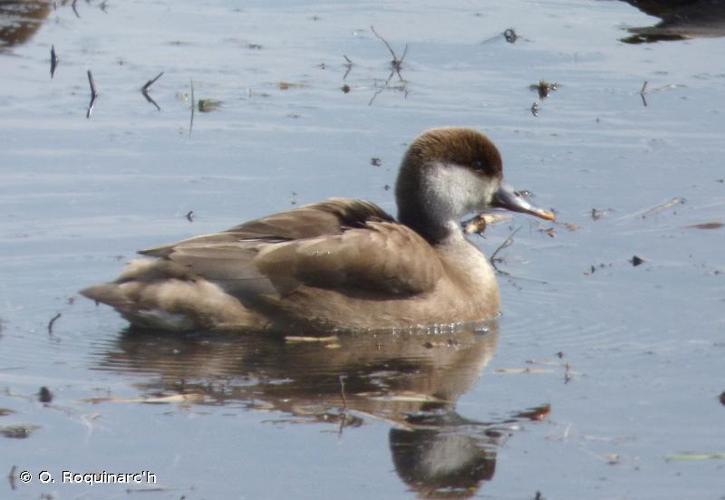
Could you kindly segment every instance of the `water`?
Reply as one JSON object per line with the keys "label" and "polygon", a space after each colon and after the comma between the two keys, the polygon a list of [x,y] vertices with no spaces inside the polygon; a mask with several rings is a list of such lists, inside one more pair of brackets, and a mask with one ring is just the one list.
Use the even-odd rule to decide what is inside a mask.
{"label": "water", "polygon": [[[623,2],[581,1],[436,4],[432,2],[210,2],[90,2],[64,3],[24,2],[39,20],[23,24],[6,12],[15,2],[0,4],[4,45],[0,52],[0,249],[0,409],[0,430],[27,429],[26,439],[1,437],[0,471],[31,471],[33,482],[5,481],[3,497],[127,498],[127,489],[151,488],[148,498],[402,498],[440,494],[509,499],[556,498],[721,498],[725,461],[682,454],[725,453],[723,362],[725,351],[725,228],[693,225],[725,222],[724,120],[725,74],[718,64],[725,43],[716,22],[687,32],[696,38],[655,43],[623,43],[633,30],[661,22]],[[537,205],[556,208],[561,224],[551,225],[520,217],[491,228],[477,242],[488,255],[518,226],[514,244],[500,254],[503,315],[487,332],[342,338],[313,344],[260,337],[130,335],[116,313],[77,297],[77,289],[114,277],[135,250],[231,226],[243,220],[335,195],[367,198],[394,212],[391,191],[399,159],[410,139],[425,128],[450,124],[472,126],[485,131],[502,150],[508,182],[534,192]],[[157,484],[93,485],[62,484],[61,471],[154,472]],[[372,24],[400,56],[409,44],[401,74],[368,105],[389,76],[391,54],[369,29]],[[189,134],[191,81],[196,98],[222,101],[217,111],[196,114]],[[84,118],[90,96],[86,71],[93,73],[99,95],[90,119]],[[528,87],[544,79],[560,86],[543,101]],[[143,98],[139,88],[163,70],[164,75],[149,89],[161,112]],[[51,44],[60,58],[53,80],[49,77]],[[512,26],[520,37],[511,45],[500,34]],[[51,472],[57,483],[40,485],[39,472]],[[42,386],[52,391],[51,403],[37,401]]]}

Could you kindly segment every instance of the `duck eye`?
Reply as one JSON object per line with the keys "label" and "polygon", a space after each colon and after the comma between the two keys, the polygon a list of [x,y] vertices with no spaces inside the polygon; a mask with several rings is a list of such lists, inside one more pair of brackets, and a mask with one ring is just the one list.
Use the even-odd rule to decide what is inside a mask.
{"label": "duck eye", "polygon": [[483,168],[483,162],[480,160],[474,160],[473,165],[476,169],[482,170]]}

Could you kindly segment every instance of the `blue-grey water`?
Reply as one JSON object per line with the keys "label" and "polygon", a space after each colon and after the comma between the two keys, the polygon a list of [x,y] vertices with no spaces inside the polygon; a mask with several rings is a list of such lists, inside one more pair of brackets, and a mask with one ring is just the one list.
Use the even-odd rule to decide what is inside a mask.
{"label": "blue-grey water", "polygon": [[[725,495],[725,407],[718,399],[725,390],[725,80],[722,2],[694,2],[700,10],[659,13],[618,1],[313,2],[143,1],[0,2],[0,469],[2,498],[358,498],[472,497],[506,499],[662,499],[719,499]],[[502,316],[484,332],[462,331],[437,335],[353,336],[313,343],[245,336],[128,334],[125,322],[110,309],[78,297],[78,289],[113,278],[138,249],[222,229],[248,219],[331,196],[360,196],[395,212],[391,187],[405,145],[424,128],[460,124],[483,130],[500,146],[509,183],[534,192],[536,204],[557,209],[559,224],[540,223],[521,216],[489,228],[476,242],[489,255],[519,226],[513,244],[500,253]],[[63,483],[61,474],[104,471],[155,473],[156,483],[93,485]],[[391,56],[370,25],[401,55],[408,45],[401,72],[389,80]],[[212,112],[196,112],[190,133],[191,85],[195,99],[221,101]],[[88,70],[92,71],[99,95],[88,120]],[[559,85],[543,100],[530,86],[544,80]],[[145,101],[139,88],[163,71],[148,93],[162,110]],[[38,401],[41,386],[51,390],[51,402]],[[502,34],[510,27],[519,37],[510,44]],[[50,79],[51,45],[59,60]],[[43,470],[56,481],[41,485]]]}

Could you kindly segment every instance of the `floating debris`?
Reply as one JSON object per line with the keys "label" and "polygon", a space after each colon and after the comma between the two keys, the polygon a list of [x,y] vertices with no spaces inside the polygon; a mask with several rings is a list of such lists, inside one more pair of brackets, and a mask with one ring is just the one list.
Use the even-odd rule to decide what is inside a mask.
{"label": "floating debris", "polygon": [[297,88],[304,88],[306,85],[302,83],[294,83],[283,81],[282,81],[278,83],[278,88],[281,90],[287,90]]}
{"label": "floating debris", "polygon": [[515,417],[535,421],[543,421],[551,412],[551,407],[548,403],[540,406],[531,408],[515,414]]}
{"label": "floating debris", "polygon": [[540,80],[537,84],[533,84],[529,86],[530,90],[534,90],[537,91],[539,98],[543,100],[548,97],[551,92],[558,90],[559,86],[557,82],[550,83],[544,80]]}
{"label": "floating debris", "polygon": [[519,36],[515,31],[513,28],[508,28],[502,33],[506,41],[507,42],[512,44],[516,42],[519,38]]}
{"label": "floating debris", "polygon": [[347,84],[343,84],[341,88],[342,92],[346,94],[350,92],[351,91],[351,87]]}
{"label": "floating debris", "polygon": [[725,452],[698,453],[690,452],[685,452],[687,453],[675,454],[666,456],[665,459],[667,461],[692,461],[715,460],[725,460]]}
{"label": "floating debris", "polygon": [[646,218],[653,215],[657,214],[663,211],[682,204],[686,204],[686,199],[681,197],[676,196],[668,201],[656,206],[649,209],[642,213],[641,218]]}
{"label": "floating debris", "polygon": [[205,113],[210,112],[217,110],[221,107],[222,101],[218,100],[210,99],[199,99],[198,104],[198,108],[199,112]]}
{"label": "floating debris", "polygon": [[649,82],[645,80],[643,84],[639,93],[640,96],[644,107],[647,107],[647,103],[645,95],[647,86]]}
{"label": "floating debris", "polygon": [[539,368],[535,368],[528,367],[524,368],[499,368],[495,370],[495,373],[508,374],[546,374],[553,373],[553,369]]}
{"label": "floating debris", "polygon": [[346,71],[343,77],[343,80],[345,80],[349,74],[354,64],[351,59],[348,56],[344,55],[343,56],[346,62],[344,66],[346,69]]}
{"label": "floating debris", "polygon": [[6,408],[0,408],[0,417],[9,415],[15,413],[14,411]]}
{"label": "floating debris", "polygon": [[553,238],[557,235],[556,234],[555,228],[552,227],[548,228],[542,228],[537,230],[547,235],[551,238]]}
{"label": "floating debris", "polygon": [[723,405],[725,405],[725,391],[724,391],[720,394],[719,399],[720,403]]}
{"label": "floating debris", "polygon": [[91,98],[87,110],[86,118],[89,119],[93,110],[95,102],[98,96],[93,76],[91,71],[87,69],[87,75],[91,92]]}
{"label": "floating debris", "polygon": [[154,84],[164,73],[162,70],[157,76],[150,80],[145,83],[141,90],[142,94],[148,102],[155,106],[158,111],[162,111],[158,104],[154,101],[148,93],[150,86]]}
{"label": "floating debris", "polygon": [[51,80],[54,76],[54,74],[56,70],[58,62],[59,61],[55,51],[54,45],[51,46],[50,59],[50,72]]}
{"label": "floating debris", "polygon": [[382,165],[382,161],[381,159],[377,157],[373,157],[372,159],[371,157],[370,164],[373,166],[378,167]]}
{"label": "floating debris", "polygon": [[485,213],[477,216],[462,223],[464,234],[477,234],[482,236],[486,228],[491,225],[504,221],[511,220],[511,216],[504,213]]}
{"label": "floating debris", "polygon": [[592,220],[596,221],[607,215],[611,212],[612,212],[612,209],[600,209],[592,208],[591,212],[591,216]]}
{"label": "floating debris", "polygon": [[533,116],[536,117],[537,117],[540,110],[540,107],[538,103],[534,102],[531,107],[530,110]]}
{"label": "floating debris", "polygon": [[202,402],[204,399],[204,395],[197,393],[189,393],[185,394],[178,394],[166,396],[158,396],[126,399],[111,397],[105,397],[89,398],[82,401],[94,404],[107,402],[116,403],[130,403],[153,404],[191,403]]}
{"label": "floating debris", "polygon": [[23,439],[27,438],[35,431],[41,427],[34,425],[12,425],[10,426],[0,426],[0,435],[1,435],[7,438],[18,439]]}
{"label": "floating debris", "polygon": [[642,264],[647,261],[636,255],[634,255],[629,261],[634,267],[638,266]]}
{"label": "floating debris", "polygon": [[52,402],[53,396],[52,392],[45,386],[43,386],[39,389],[38,394],[38,398],[39,402],[44,403],[48,403]]}
{"label": "floating debris", "polygon": [[57,313],[49,322],[47,328],[49,336],[53,336],[53,328],[54,324],[62,315],[61,313]]}
{"label": "floating debris", "polygon": [[688,228],[692,228],[706,230],[712,230],[722,228],[724,224],[718,221],[714,221],[712,222],[702,223],[685,226]]}
{"label": "floating debris", "polygon": [[195,102],[194,91],[193,80],[190,80],[190,115],[189,134],[189,138],[192,133],[195,111]]}
{"label": "floating debris", "polygon": [[338,336],[335,335],[331,336],[322,337],[306,336],[285,336],[285,342],[290,343],[330,342],[335,342],[339,340]]}
{"label": "floating debris", "polygon": [[399,58],[385,38],[378,34],[374,27],[371,24],[370,28],[372,32],[378,39],[382,41],[392,56],[393,58],[390,62],[391,71],[382,87],[378,88],[367,105],[372,105],[377,96],[386,89],[390,88],[390,83],[394,75],[397,75],[399,80],[403,85],[399,88],[405,92],[407,98],[407,82],[402,76],[401,72],[408,49],[408,44],[406,43],[402,54]]}
{"label": "floating debris", "polygon": [[195,217],[194,211],[192,210],[190,210],[185,216],[185,217],[189,222],[193,222]]}

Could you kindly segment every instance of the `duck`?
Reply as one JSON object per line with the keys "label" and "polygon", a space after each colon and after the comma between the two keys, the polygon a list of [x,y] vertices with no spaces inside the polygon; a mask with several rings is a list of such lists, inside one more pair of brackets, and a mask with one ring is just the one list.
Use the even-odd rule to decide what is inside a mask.
{"label": "duck", "polygon": [[499,314],[500,296],[494,269],[482,251],[467,238],[460,221],[468,214],[482,214],[498,207],[552,221],[556,218],[554,212],[537,207],[503,181],[502,157],[491,139],[474,128],[444,127],[425,130],[411,143],[404,154],[395,184],[397,219],[372,202],[355,199],[333,198],[245,222],[229,229],[139,251],[144,258],[132,260],[116,280],[81,290],[82,296],[112,306],[135,328],[181,332],[200,330],[326,332],[346,330],[369,331],[467,323],[493,319]]}

